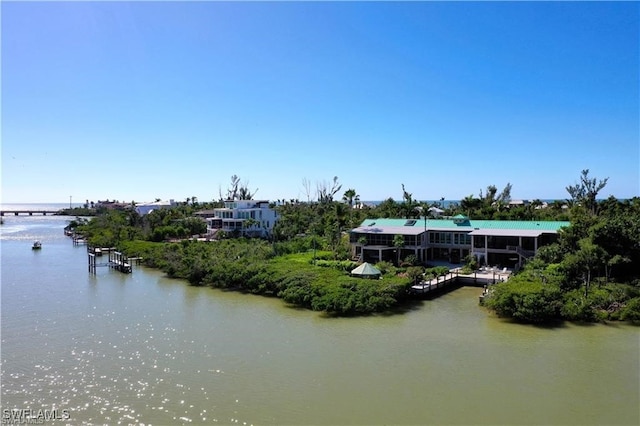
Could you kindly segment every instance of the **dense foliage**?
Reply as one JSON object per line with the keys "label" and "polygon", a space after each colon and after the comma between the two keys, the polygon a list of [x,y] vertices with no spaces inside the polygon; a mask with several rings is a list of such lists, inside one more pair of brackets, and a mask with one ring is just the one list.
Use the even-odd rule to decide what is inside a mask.
{"label": "dense foliage", "polygon": [[[160,243],[133,241],[122,243],[122,249],[130,256],[140,256],[148,260],[148,264],[161,269],[169,276],[188,280],[192,285],[234,289],[258,294],[276,296],[293,305],[339,315],[363,314],[390,310],[405,298],[410,281],[406,278],[393,273],[386,274],[383,279],[370,280],[352,277],[346,272],[353,266],[352,262],[321,259],[333,256],[330,252],[318,252],[315,259],[312,251],[276,256],[272,245],[266,241],[238,239],[212,242],[185,240],[179,243]],[[290,251],[281,244],[281,251]]]}
{"label": "dense foliage", "polygon": [[535,258],[526,265],[523,271],[506,282],[494,285],[484,304],[501,316],[524,322],[538,323],[561,320],[584,321],[619,320],[640,321],[640,315],[640,256],[640,198],[636,197],[629,200],[618,200],[613,197],[597,202],[595,197],[598,189],[603,187],[606,180],[596,183],[595,179],[588,179],[588,171],[583,171],[582,180],[583,189],[580,184],[566,188],[576,197],[570,210],[571,226],[562,230],[558,242],[540,249]]}
{"label": "dense foliage", "polygon": [[[402,185],[402,201],[397,202],[390,198],[375,206],[364,205],[355,190],[348,189],[340,201],[333,200],[341,186],[334,177],[333,184],[318,187],[318,201],[276,200],[279,219],[270,240],[223,239],[211,242],[195,241],[192,237],[205,233],[205,221],[193,216],[194,212],[219,206],[220,202],[198,203],[194,197],[171,209],[159,209],[141,217],[133,208],[103,211],[89,221],[77,218],[69,226],[88,238],[91,245],[103,247],[116,246],[131,256],[143,257],[147,265],[161,269],[169,276],[188,280],[192,285],[231,288],[258,294],[277,296],[290,304],[341,315],[386,311],[398,305],[407,295],[408,287],[424,275],[428,278],[445,274],[446,268],[423,269],[413,254],[391,262],[379,262],[376,266],[383,274],[382,280],[369,280],[351,277],[348,272],[357,266],[349,257],[348,230],[357,226],[366,218],[393,217],[418,217],[432,207],[440,207],[448,217],[461,213],[475,219],[528,220],[571,220],[571,226],[561,231],[558,242],[540,249],[535,258],[507,282],[494,285],[484,304],[501,316],[524,322],[543,323],[566,319],[583,321],[616,320],[640,321],[640,210],[640,198],[620,201],[613,197],[598,201],[597,194],[607,181],[591,179],[585,169],[578,184],[567,187],[571,199],[553,203],[543,208],[543,203],[537,200],[530,204],[510,205],[510,183],[499,193],[493,184],[477,197],[469,196],[449,206],[419,202]],[[231,193],[250,194],[245,184],[238,187],[239,179],[234,176]],[[475,259],[467,259],[467,269],[476,269]],[[393,243],[402,246],[399,238]]]}

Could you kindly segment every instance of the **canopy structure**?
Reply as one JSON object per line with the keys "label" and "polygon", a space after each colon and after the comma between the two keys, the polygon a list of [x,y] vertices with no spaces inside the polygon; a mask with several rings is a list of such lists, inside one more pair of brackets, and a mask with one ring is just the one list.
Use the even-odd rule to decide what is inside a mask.
{"label": "canopy structure", "polygon": [[381,275],[380,271],[369,263],[365,262],[357,267],[351,271],[351,275],[366,278],[377,278]]}

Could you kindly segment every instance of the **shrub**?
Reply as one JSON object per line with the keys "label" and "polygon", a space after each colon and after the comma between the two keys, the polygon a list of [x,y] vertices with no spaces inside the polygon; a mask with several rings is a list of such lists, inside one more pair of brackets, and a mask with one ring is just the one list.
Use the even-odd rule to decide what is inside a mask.
{"label": "shrub", "polygon": [[561,291],[557,286],[543,284],[539,282],[518,279],[514,277],[512,280],[492,286],[492,290],[485,300],[485,306],[493,310],[500,316],[514,319],[521,322],[534,323],[540,323],[549,322],[560,318],[560,310],[562,306]]}
{"label": "shrub", "polygon": [[635,323],[640,322],[640,297],[636,297],[628,301],[625,306],[622,310],[620,314],[620,319],[626,321],[630,321]]}
{"label": "shrub", "polygon": [[376,262],[375,267],[379,270],[380,270],[382,274],[385,274],[390,272],[394,270],[395,268],[391,262],[385,261],[381,261],[377,263]]}
{"label": "shrub", "polygon": [[402,261],[402,266],[406,267],[411,266],[415,266],[419,265],[419,261],[416,255],[414,254],[410,254],[405,257],[403,263]]}
{"label": "shrub", "polygon": [[449,268],[445,266],[438,266],[434,267],[426,268],[425,273],[425,277],[429,279],[435,278],[441,276],[443,276],[449,273]]}
{"label": "shrub", "polygon": [[564,302],[561,311],[562,316],[566,319],[572,321],[595,321],[597,318],[596,313],[593,307],[589,302],[588,298],[584,297],[584,294],[582,290],[578,289],[566,293],[564,297]]}
{"label": "shrub", "polygon": [[414,283],[418,281],[422,276],[423,272],[423,268],[418,266],[414,266],[407,269],[407,274],[409,278],[411,283]]}

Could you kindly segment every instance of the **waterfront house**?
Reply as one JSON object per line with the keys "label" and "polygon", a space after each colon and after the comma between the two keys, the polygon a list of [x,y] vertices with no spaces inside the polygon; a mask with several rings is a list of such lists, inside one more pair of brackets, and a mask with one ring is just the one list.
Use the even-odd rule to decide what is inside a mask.
{"label": "waterfront house", "polygon": [[135,209],[139,215],[143,216],[155,210],[166,208],[170,208],[175,206],[178,204],[172,199],[168,202],[164,201],[160,201],[144,203],[135,203]]}
{"label": "waterfront house", "polygon": [[127,203],[123,203],[116,201],[109,201],[108,199],[103,201],[99,200],[98,202],[94,204],[95,209],[117,210],[123,210],[131,205]]}
{"label": "waterfront house", "polygon": [[[381,260],[394,261],[412,254],[423,263],[435,260],[445,261],[451,263],[462,263],[464,258],[470,254],[475,255],[481,264],[496,265],[512,268],[521,265],[525,260],[534,256],[539,247],[556,241],[559,229],[569,226],[568,221],[516,221],[494,220],[472,220],[462,214],[448,219],[368,219],[362,222],[360,226],[350,231],[350,240],[353,257],[363,261],[376,262]],[[405,244],[401,247],[394,246],[395,235],[402,235]]]}
{"label": "waterfront house", "polygon": [[255,237],[269,237],[278,218],[276,211],[270,207],[270,202],[266,200],[228,200],[224,202],[224,207],[213,209],[212,213],[212,217],[206,218],[207,224],[207,234],[211,236],[215,235],[220,230],[233,235]]}

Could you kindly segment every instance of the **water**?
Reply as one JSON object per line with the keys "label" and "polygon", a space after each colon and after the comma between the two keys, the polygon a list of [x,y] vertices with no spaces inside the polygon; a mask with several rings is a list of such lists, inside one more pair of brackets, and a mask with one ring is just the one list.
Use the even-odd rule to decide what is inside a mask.
{"label": "water", "polygon": [[[331,319],[314,312],[289,308],[277,299],[189,286],[182,281],[166,279],[160,272],[139,267],[130,276],[99,267],[97,276],[88,275],[85,247],[74,247],[61,231],[70,217],[6,216],[1,229],[1,301],[2,408],[69,409],[71,424],[237,424],[241,425],[328,424],[491,424],[634,425],[639,423],[639,329],[624,325],[565,326],[551,329],[514,325],[489,316],[477,303],[480,288],[462,288],[421,304],[402,315]],[[44,248],[38,252],[30,249],[33,239],[41,239]]]}

